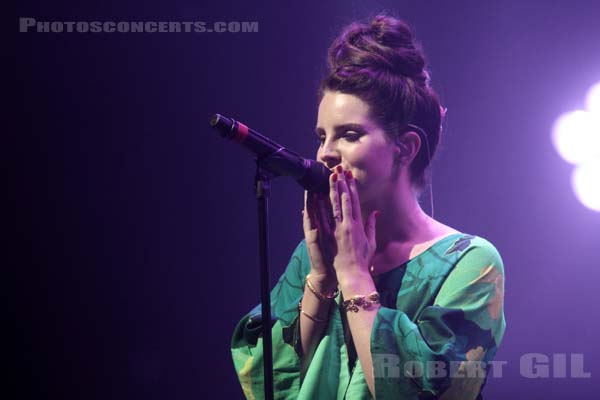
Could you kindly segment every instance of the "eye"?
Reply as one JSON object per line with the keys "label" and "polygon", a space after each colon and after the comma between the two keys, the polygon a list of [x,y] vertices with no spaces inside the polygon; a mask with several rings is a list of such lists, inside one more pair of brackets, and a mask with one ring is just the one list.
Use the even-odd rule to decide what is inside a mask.
{"label": "eye", "polygon": [[322,145],[323,144],[325,140],[325,136],[319,135],[317,135],[316,138],[317,143],[320,145]]}
{"label": "eye", "polygon": [[346,141],[353,142],[358,141],[362,135],[362,134],[352,131],[348,131],[342,136]]}

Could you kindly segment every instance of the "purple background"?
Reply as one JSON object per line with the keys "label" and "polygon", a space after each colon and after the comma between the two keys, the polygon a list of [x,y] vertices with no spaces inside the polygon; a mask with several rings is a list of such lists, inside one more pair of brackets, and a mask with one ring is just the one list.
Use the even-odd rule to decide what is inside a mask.
{"label": "purple background", "polygon": [[[51,34],[18,32],[18,18],[9,24],[16,41],[15,114],[19,125],[7,132],[16,145],[6,153],[13,172],[5,194],[16,206],[10,216],[17,227],[8,248],[14,261],[4,265],[17,273],[16,295],[6,300],[16,319],[16,364],[18,397],[107,399],[162,398],[241,398],[230,356],[229,341],[236,322],[258,302],[255,201],[252,186],[255,165],[247,152],[218,138],[207,123],[215,111],[234,117],[302,154],[314,156],[317,147],[312,134],[316,118],[316,88],[324,69],[326,48],[345,23],[388,8],[412,24],[429,57],[434,85],[449,111],[442,147],[435,165],[434,185],[436,218],[461,230],[483,236],[495,243],[505,261],[507,332],[496,359],[506,361],[503,378],[490,379],[484,393],[488,399],[518,398],[539,399],[581,398],[600,389],[598,298],[600,215],[581,206],[570,189],[571,166],[559,159],[550,142],[551,124],[560,113],[582,107],[585,90],[600,79],[600,2],[590,1],[470,1],[380,2],[337,1],[326,4],[238,1],[200,5],[192,1],[82,4],[72,1],[17,5],[17,17],[64,21],[74,20],[259,21],[259,33]],[[301,236],[302,192],[294,182],[278,179],[273,186],[270,226],[272,281],[278,277]],[[534,353],[583,353],[590,379],[561,378],[527,379],[519,375],[519,356]]]}

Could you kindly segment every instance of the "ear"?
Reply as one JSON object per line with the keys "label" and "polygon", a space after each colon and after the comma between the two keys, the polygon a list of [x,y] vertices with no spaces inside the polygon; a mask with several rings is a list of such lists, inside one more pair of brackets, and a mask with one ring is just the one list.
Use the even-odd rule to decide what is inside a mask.
{"label": "ear", "polygon": [[398,136],[395,139],[396,148],[397,148],[396,160],[401,163],[407,165],[411,163],[418,153],[422,143],[420,137],[416,132],[412,131],[408,131]]}

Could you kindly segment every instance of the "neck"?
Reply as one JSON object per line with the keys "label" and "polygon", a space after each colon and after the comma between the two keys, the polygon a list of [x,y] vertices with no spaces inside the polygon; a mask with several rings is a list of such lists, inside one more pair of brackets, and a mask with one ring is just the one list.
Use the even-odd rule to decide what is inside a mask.
{"label": "neck", "polygon": [[409,243],[421,240],[426,240],[430,231],[431,219],[421,208],[415,195],[409,185],[398,185],[395,190],[390,192],[389,196],[363,204],[364,220],[373,210],[381,210],[381,215],[377,221],[376,234],[377,248],[377,252],[383,252],[392,243]]}
{"label": "neck", "polygon": [[416,245],[432,239],[433,221],[421,208],[414,193],[410,189],[406,190],[398,189],[387,198],[374,204],[365,204],[363,208],[368,216],[371,210],[380,210],[381,214],[376,223],[376,249],[371,264],[372,274],[379,274],[396,267],[412,257]]}

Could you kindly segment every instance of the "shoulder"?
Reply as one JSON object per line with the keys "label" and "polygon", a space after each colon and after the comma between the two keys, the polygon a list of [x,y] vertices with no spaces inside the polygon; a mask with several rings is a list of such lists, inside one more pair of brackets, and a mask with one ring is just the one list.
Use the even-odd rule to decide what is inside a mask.
{"label": "shoulder", "polygon": [[503,268],[503,262],[500,254],[498,250],[490,241],[485,238],[480,236],[462,233],[451,248],[448,249],[448,253],[455,251],[459,253],[459,263],[467,261],[488,265],[492,264],[501,269]]}
{"label": "shoulder", "polygon": [[472,283],[489,280],[491,281],[504,280],[504,266],[502,258],[496,247],[488,240],[480,236],[463,233],[461,233],[449,246],[445,253],[445,257],[449,257],[452,261],[453,267],[450,272],[450,281],[458,280]]}
{"label": "shoulder", "polygon": [[[449,255],[463,256],[463,255],[471,252],[473,253],[486,254],[493,257],[500,258],[499,252],[493,244],[484,237],[458,230],[439,221],[431,219],[430,223],[433,229],[438,232],[443,239],[436,242],[446,247],[444,254]],[[450,241],[444,239],[450,239]]]}

